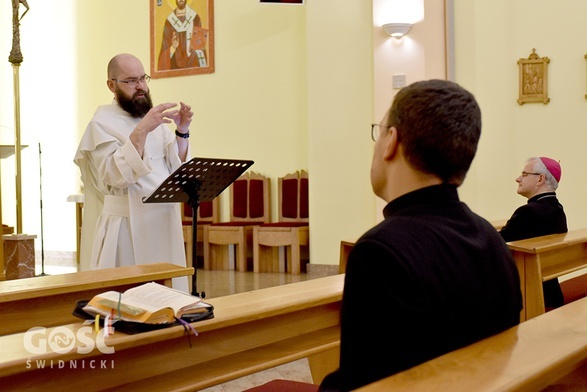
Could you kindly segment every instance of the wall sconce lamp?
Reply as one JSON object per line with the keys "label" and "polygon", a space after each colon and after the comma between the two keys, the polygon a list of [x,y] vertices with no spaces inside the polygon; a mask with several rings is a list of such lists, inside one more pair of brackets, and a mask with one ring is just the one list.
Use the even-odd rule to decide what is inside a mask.
{"label": "wall sconce lamp", "polygon": [[389,24],[384,24],[382,27],[384,31],[392,37],[396,38],[400,38],[407,34],[413,25],[414,24],[406,23],[387,23]]}

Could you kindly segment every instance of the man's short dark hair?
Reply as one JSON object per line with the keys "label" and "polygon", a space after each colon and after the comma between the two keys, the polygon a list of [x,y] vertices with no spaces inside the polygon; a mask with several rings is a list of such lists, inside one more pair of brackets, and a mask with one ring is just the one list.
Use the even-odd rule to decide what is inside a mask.
{"label": "man's short dark hair", "polygon": [[388,126],[395,126],[398,130],[399,141],[403,147],[406,158],[413,167],[423,172],[437,175],[443,182],[461,185],[475,155],[481,132],[481,111],[473,95],[454,82],[434,79],[412,83],[398,92],[395,97],[388,118]]}

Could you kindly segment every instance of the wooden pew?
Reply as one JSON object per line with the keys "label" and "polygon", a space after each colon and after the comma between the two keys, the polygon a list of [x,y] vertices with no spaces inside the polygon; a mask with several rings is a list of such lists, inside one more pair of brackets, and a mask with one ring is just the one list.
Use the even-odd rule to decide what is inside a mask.
{"label": "wooden pew", "polygon": [[339,269],[339,274],[344,274],[346,270],[346,266],[349,255],[356,241],[342,240],[340,243]]}
{"label": "wooden pew", "polygon": [[[39,342],[39,338],[47,338],[65,329],[72,336],[83,328],[92,328],[78,323],[49,328],[36,339],[28,339],[24,333],[1,336],[0,383],[4,391],[13,390],[24,391],[37,389],[56,390],[65,386],[71,390],[117,390],[134,391],[157,390],[198,390],[305,357],[309,358],[315,382],[319,382],[326,373],[335,369],[338,364],[339,336],[339,317],[344,276],[343,274],[205,300],[215,306],[215,318],[193,323],[199,334],[188,338],[182,326],[173,327],[134,335],[127,335],[117,332],[104,340],[115,352],[103,354],[95,345],[89,354],[78,353],[77,348],[86,347],[78,339],[70,350],[61,354],[54,352],[47,343],[45,351],[37,354],[30,353],[28,341]],[[78,369],[72,369],[74,362]]]}
{"label": "wooden pew", "polygon": [[564,384],[566,376],[576,369],[584,375],[587,371],[587,322],[587,297],[542,315],[501,333],[447,354],[359,389],[360,392],[401,391],[417,392],[440,391],[462,392],[479,391],[539,391],[554,384]]}
{"label": "wooden pew", "polygon": [[574,272],[587,267],[587,228],[569,231],[568,233],[543,236],[507,243],[514,257],[520,276],[524,308],[521,314],[521,321],[528,320],[545,312],[542,282],[551,279]]}
{"label": "wooden pew", "polygon": [[[587,228],[569,231],[568,233],[550,235],[507,243],[516,263],[519,272],[521,288],[524,306],[520,316],[522,322],[545,312],[542,282],[546,280],[565,275],[587,267]],[[340,248],[339,273],[344,273],[349,253],[354,245],[353,241],[341,241]],[[498,228],[503,221],[492,221],[494,227]]]}
{"label": "wooden pew", "polygon": [[4,335],[24,331],[34,326],[42,326],[46,327],[77,322],[78,318],[71,315],[77,300],[91,299],[94,295],[109,290],[122,291],[146,282],[154,281],[171,287],[171,278],[193,275],[193,268],[180,267],[169,263],[155,263],[157,264],[138,265],[57,275],[28,278],[4,281],[0,282],[0,335]]}

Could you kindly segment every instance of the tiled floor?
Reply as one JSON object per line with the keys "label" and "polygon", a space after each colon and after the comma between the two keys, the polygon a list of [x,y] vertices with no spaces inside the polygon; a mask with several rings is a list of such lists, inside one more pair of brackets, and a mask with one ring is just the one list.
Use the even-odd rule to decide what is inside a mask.
{"label": "tiled floor", "polygon": [[[197,289],[200,293],[204,292],[206,298],[212,298],[242,292],[296,282],[312,278],[323,277],[324,273],[292,275],[281,273],[267,273],[255,274],[251,272],[224,271],[216,270],[208,271],[198,268],[197,273]],[[228,382],[202,390],[206,392],[239,392],[251,387],[263,384],[274,379],[284,379],[311,383],[312,381],[307,359],[302,359]],[[49,275],[68,273],[76,271],[75,260],[45,260],[44,272]],[[37,274],[41,273],[41,267],[39,262],[37,268]]]}
{"label": "tiled floor", "polygon": [[204,270],[199,268],[197,271],[197,292],[204,293],[206,298],[212,298],[269,287],[302,281],[308,278],[307,274],[294,275],[282,273],[261,273],[255,274],[251,272],[242,272],[231,270]]}
{"label": "tiled floor", "polygon": [[270,369],[248,376],[243,377],[229,382],[201,390],[207,392],[239,392],[251,387],[264,384],[265,383],[275,379],[284,379],[311,383],[312,381],[307,359],[302,359],[297,361],[293,362]]}

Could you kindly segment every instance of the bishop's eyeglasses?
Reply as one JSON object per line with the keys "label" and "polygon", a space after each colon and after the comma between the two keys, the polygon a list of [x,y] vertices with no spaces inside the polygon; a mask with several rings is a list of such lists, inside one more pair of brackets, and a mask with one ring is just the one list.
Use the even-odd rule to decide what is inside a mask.
{"label": "bishop's eyeglasses", "polygon": [[529,175],[538,175],[538,176],[542,174],[542,173],[527,172],[523,171],[521,173],[522,178],[523,177],[527,177]]}

